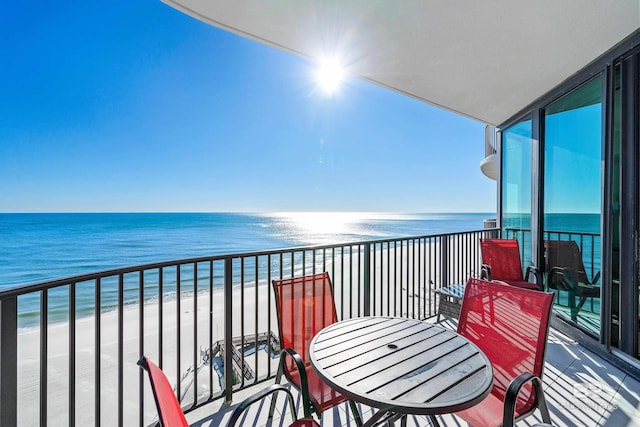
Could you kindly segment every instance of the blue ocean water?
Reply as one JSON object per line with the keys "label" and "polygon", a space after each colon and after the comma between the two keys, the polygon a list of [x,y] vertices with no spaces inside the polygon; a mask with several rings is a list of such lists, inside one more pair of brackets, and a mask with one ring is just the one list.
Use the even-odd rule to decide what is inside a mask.
{"label": "blue ocean water", "polygon": [[496,215],[487,213],[417,214],[367,213],[324,213],[285,213],[263,214],[228,213],[56,213],[0,214],[0,289],[11,286],[29,284],[86,273],[141,264],[203,256],[314,245],[343,243],[366,240],[405,237],[482,229],[484,220]]}

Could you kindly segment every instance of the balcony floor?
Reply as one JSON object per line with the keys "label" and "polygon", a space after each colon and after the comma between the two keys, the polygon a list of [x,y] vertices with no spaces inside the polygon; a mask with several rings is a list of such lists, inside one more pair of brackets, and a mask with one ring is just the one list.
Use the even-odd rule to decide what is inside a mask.
{"label": "balcony floor", "polygon": [[[640,426],[640,382],[559,332],[551,329],[547,349],[544,378],[546,398],[551,414],[553,424],[559,427],[564,426]],[[234,403],[230,406],[225,406],[221,400],[214,402],[189,413],[187,417],[192,426],[225,426],[235,406],[246,397],[271,384],[271,380],[234,394]],[[270,401],[268,397],[263,403],[255,403],[237,425],[256,427],[267,426],[287,426],[291,420],[289,412],[282,416],[285,405],[284,396],[279,396],[276,415],[271,423],[267,423],[267,417]],[[346,403],[341,406],[325,412],[320,423],[322,427],[341,426],[356,426]],[[468,424],[450,415],[438,417],[442,426],[464,426]],[[410,416],[407,425],[411,427],[431,425],[425,416]],[[520,422],[518,426],[529,426],[541,421],[537,410],[535,414]],[[365,421],[374,413],[373,408],[359,405]],[[299,415],[301,413],[299,394],[294,391]],[[455,328],[455,323],[449,319],[440,323]]]}

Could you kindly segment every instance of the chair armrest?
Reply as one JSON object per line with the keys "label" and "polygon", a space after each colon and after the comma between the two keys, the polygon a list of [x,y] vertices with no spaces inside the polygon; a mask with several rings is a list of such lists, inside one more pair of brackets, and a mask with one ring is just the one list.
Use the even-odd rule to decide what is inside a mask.
{"label": "chair armrest", "polygon": [[533,266],[530,266],[526,268],[525,281],[529,281],[529,277],[533,274],[535,282],[538,286],[539,290],[543,291],[544,289],[544,285],[541,272],[540,271],[537,267]]}
{"label": "chair armrest", "polygon": [[292,358],[300,375],[301,393],[303,398],[304,418],[307,418],[311,416],[311,412],[312,404],[310,400],[308,381],[305,364],[296,351],[290,348],[285,348],[280,352],[279,369],[280,370],[288,375],[288,371],[286,370],[285,363],[287,356]]}
{"label": "chair armrest", "polygon": [[549,273],[547,280],[548,287],[559,290],[564,291],[575,291],[577,285],[573,279],[573,275],[571,274],[570,269],[562,267],[553,267]]}
{"label": "chair armrest", "polygon": [[540,378],[530,373],[525,372],[512,380],[505,395],[503,418],[503,427],[513,427],[514,423],[515,407],[519,392],[526,383],[531,382],[535,391],[536,403],[536,407],[540,410],[543,422],[551,424],[550,416],[542,387],[542,382]]}
{"label": "chair armrest", "polygon": [[491,281],[491,270],[490,266],[486,264],[482,264],[481,269],[480,279]]}
{"label": "chair armrest", "polygon": [[246,409],[254,403],[260,401],[269,395],[274,394],[273,400],[274,398],[275,400],[277,392],[282,391],[287,394],[287,399],[292,415],[293,421],[297,421],[293,396],[288,388],[279,384],[274,384],[269,387],[264,389],[253,395],[247,398],[238,405],[232,414],[228,422],[227,427],[233,427]]}

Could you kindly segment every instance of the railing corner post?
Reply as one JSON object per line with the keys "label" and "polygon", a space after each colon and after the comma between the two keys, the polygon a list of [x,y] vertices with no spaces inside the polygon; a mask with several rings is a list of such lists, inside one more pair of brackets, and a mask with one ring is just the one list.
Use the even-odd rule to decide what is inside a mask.
{"label": "railing corner post", "polygon": [[14,296],[0,300],[0,425],[5,426],[17,426],[17,297]]}

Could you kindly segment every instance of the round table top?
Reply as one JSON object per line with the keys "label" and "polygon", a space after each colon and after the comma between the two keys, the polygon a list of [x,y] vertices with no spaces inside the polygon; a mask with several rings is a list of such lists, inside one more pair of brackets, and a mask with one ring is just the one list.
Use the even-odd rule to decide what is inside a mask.
{"label": "round table top", "polygon": [[309,355],[314,370],[331,387],[350,399],[378,408],[390,409],[395,412],[424,415],[432,415],[456,412],[473,406],[481,401],[489,394],[493,381],[493,370],[490,362],[484,353],[470,341],[453,331],[431,323],[410,319],[387,317],[362,317],[339,322],[325,328],[316,335],[310,345]]}

